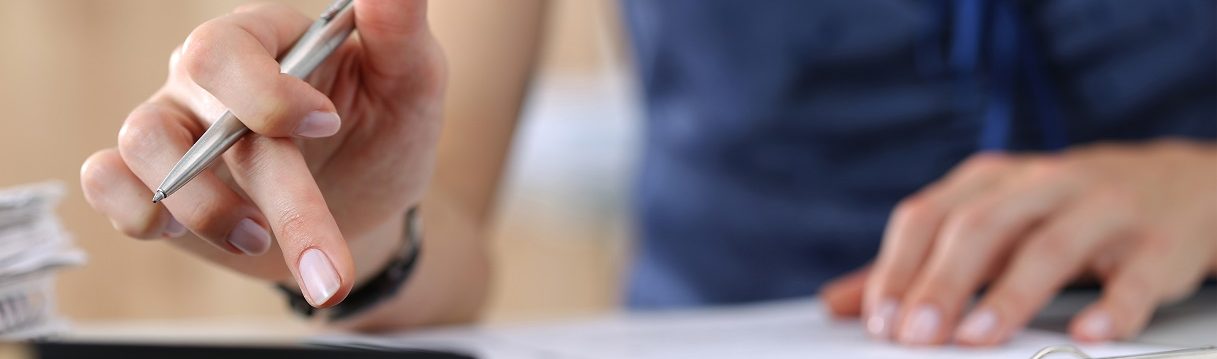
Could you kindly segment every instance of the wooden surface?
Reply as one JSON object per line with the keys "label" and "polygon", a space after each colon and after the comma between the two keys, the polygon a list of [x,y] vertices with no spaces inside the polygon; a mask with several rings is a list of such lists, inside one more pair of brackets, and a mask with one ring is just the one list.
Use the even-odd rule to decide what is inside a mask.
{"label": "wooden surface", "polygon": [[[211,266],[159,243],[128,239],[112,229],[107,220],[91,210],[80,194],[78,173],[81,162],[94,151],[114,145],[117,131],[127,113],[163,83],[169,53],[197,24],[224,13],[244,1],[222,0],[161,1],[157,0],[0,0],[0,151],[0,187],[43,180],[61,180],[70,191],[58,213],[90,256],[88,266],[63,272],[58,285],[61,310],[78,321],[192,318],[200,317],[289,320],[282,300],[265,285]],[[507,224],[495,231],[494,246],[499,274],[489,316],[495,320],[557,316],[599,311],[616,305],[623,232],[615,221],[589,226],[572,225],[564,215],[570,208],[548,211],[503,212],[500,219]],[[572,72],[593,72],[601,66],[605,24],[613,24],[611,1],[557,1],[544,68]],[[432,20],[441,39],[456,37],[462,21],[477,21],[461,17],[462,7],[476,6],[478,1],[432,2]],[[318,13],[328,2],[323,0],[284,0],[307,13]]]}

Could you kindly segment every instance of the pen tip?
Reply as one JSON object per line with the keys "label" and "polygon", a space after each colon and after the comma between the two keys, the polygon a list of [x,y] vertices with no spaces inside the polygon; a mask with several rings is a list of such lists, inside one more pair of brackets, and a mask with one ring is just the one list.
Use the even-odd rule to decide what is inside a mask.
{"label": "pen tip", "polygon": [[164,199],[166,198],[166,197],[165,193],[161,190],[157,190],[152,199],[153,204],[154,203],[158,203]]}

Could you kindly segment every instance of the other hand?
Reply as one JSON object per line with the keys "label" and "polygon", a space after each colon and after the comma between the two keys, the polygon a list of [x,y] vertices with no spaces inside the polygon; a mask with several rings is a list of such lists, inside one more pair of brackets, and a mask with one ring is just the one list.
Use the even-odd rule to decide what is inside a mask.
{"label": "other hand", "polygon": [[[965,345],[996,345],[1009,339],[1028,323],[1063,287],[1076,280],[1095,280],[1102,284],[1103,296],[1074,317],[1068,331],[1080,341],[1099,341],[1128,338],[1140,332],[1158,305],[1188,296],[1209,275],[1217,274],[1217,150],[1213,145],[1176,141],[1161,141],[1147,144],[1105,144],[1080,147],[1057,154],[977,154],[950,174],[900,203],[891,215],[878,257],[871,267],[827,285],[822,293],[834,312],[843,315],[864,314],[867,330],[874,336],[911,345],[933,345],[953,341]],[[970,302],[983,284],[988,288],[973,307]]]}

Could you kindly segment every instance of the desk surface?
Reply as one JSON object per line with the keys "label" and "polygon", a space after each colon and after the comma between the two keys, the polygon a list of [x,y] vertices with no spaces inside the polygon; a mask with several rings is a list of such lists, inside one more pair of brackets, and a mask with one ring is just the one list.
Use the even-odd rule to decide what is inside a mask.
{"label": "desk surface", "polygon": [[[1191,347],[1207,345],[1217,345],[1217,288],[1207,286],[1185,301],[1161,307],[1156,313],[1148,326],[1134,341],[1144,343],[1183,347]],[[1030,327],[1056,332],[1064,333],[1073,314],[1079,311],[1099,297],[1097,291],[1071,293],[1059,296],[1031,323]]]}
{"label": "desk surface", "polygon": [[[702,309],[673,313],[617,313],[595,318],[575,319],[555,323],[494,325],[487,327],[452,328],[436,331],[446,340],[467,336],[473,341],[488,333],[519,338],[530,338],[559,346],[565,341],[586,345],[585,341],[603,334],[610,336],[625,333],[637,338],[631,331],[664,333],[655,326],[670,328],[696,328],[706,323],[741,322],[765,322],[771,330],[776,318],[784,328],[794,325],[817,324],[798,328],[797,336],[821,337],[813,340],[844,341],[865,339],[857,322],[828,322],[818,301],[808,300],[723,308]],[[208,319],[192,321],[139,321],[78,323],[67,337],[80,340],[149,341],[234,343],[286,343],[318,340],[328,343],[369,343],[376,346],[410,345],[406,339],[419,337],[414,335],[371,337],[328,334],[302,322],[274,322],[234,319]],[[1159,345],[1165,348],[1191,347],[1217,344],[1217,289],[1206,289],[1186,301],[1162,308],[1143,334],[1134,341],[1152,346],[1127,346],[1133,350]],[[1062,295],[1033,322],[1021,345],[1033,345],[1062,340],[1063,336],[1045,333],[1063,333],[1070,315],[1094,299],[1098,294],[1082,292]],[[734,340],[736,334],[706,332],[703,336],[728,336]],[[790,333],[783,329],[766,335],[784,335]],[[583,331],[583,337],[566,335],[572,331]],[[1015,348],[1007,351],[1020,353],[1027,348]],[[614,339],[628,341],[639,338]]]}

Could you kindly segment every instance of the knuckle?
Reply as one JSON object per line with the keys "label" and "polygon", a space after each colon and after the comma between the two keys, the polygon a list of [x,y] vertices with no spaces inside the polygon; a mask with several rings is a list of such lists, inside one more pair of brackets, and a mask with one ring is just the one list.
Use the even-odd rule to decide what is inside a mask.
{"label": "knuckle", "polygon": [[123,124],[119,131],[117,141],[117,145],[121,153],[128,154],[143,145],[143,141],[140,140],[148,135],[147,130],[129,120]]}
{"label": "knuckle", "polygon": [[942,308],[953,308],[962,287],[960,281],[955,276],[938,274],[940,275],[928,275],[923,278],[919,284],[913,286],[906,294],[906,301],[913,302],[931,302],[943,304]]}
{"label": "knuckle", "polygon": [[959,233],[976,233],[993,225],[995,220],[994,212],[991,206],[982,204],[970,204],[961,208],[951,216],[949,227]]}
{"label": "knuckle", "polygon": [[1031,180],[1044,185],[1063,184],[1073,188],[1085,188],[1082,186],[1090,186],[1094,185],[1091,176],[1086,169],[1075,161],[1059,156],[1046,156],[1028,164],[1028,176]]}
{"label": "knuckle", "polygon": [[282,11],[290,7],[284,4],[264,2],[253,2],[255,3],[242,4],[234,9],[233,13],[259,12],[268,11]]}
{"label": "knuckle", "polygon": [[1057,231],[1050,231],[1039,234],[1036,238],[1029,241],[1024,249],[1028,255],[1035,257],[1037,261],[1042,263],[1047,266],[1060,266],[1067,265],[1066,260],[1077,257],[1077,245],[1066,236]]}
{"label": "knuckle", "polygon": [[149,105],[145,104],[138,107],[129,115],[119,131],[117,144],[120,152],[126,155],[141,152],[153,143],[147,139],[154,137],[155,135],[154,125],[153,121],[154,117]]}
{"label": "knuckle", "polygon": [[135,225],[127,224],[117,221],[112,221],[112,226],[125,236],[137,239],[150,239],[155,238],[157,234],[153,231],[151,226],[146,224],[142,225]]}
{"label": "knuckle", "polygon": [[1018,288],[1015,290],[1007,290],[1002,292],[1000,299],[1007,303],[1006,308],[1012,312],[1020,313],[1023,315],[1029,315],[1032,311],[1032,307],[1045,300],[1045,293],[1034,288]]}
{"label": "knuckle", "polygon": [[1155,257],[1160,260],[1172,257],[1172,255],[1182,252],[1186,248],[1180,248],[1184,245],[1178,241],[1172,240],[1169,235],[1160,230],[1152,229],[1141,229],[1138,233],[1141,237],[1141,245],[1137,255]]}
{"label": "knuckle", "polygon": [[255,137],[250,140],[236,145],[226,154],[227,163],[230,167],[230,170],[235,173],[243,173],[251,177],[263,175],[269,172],[269,168],[275,160],[267,151],[257,150],[269,144],[267,143],[273,140],[265,137]]}
{"label": "knuckle", "polygon": [[[303,237],[304,234],[308,233],[309,228],[309,224],[307,219],[300,211],[292,209],[286,209],[279,212],[276,218],[285,237]],[[282,207],[285,208],[292,208],[290,207]]]}
{"label": "knuckle", "polygon": [[81,167],[81,173],[80,173],[82,188],[86,198],[103,193],[109,181],[105,166],[109,165],[106,157],[113,156],[111,149],[100,151],[95,153],[85,160]]}
{"label": "knuckle", "polygon": [[257,101],[244,102],[248,105],[233,109],[240,121],[254,132],[263,135],[279,136],[290,133],[292,124],[288,117],[291,107],[292,92],[288,85],[289,81],[280,80],[258,91],[259,97]]}
{"label": "knuckle", "polygon": [[1065,159],[1058,159],[1057,179],[1064,182],[1078,186],[1090,183],[1094,183],[1096,178],[1089,168],[1074,161]]}
{"label": "knuckle", "polygon": [[179,64],[188,76],[198,82],[217,71],[219,65],[218,61],[221,56],[217,44],[224,43],[223,39],[229,31],[228,25],[218,19],[213,19],[204,23],[192,31],[182,46]]}
{"label": "knuckle", "polygon": [[220,206],[211,201],[201,201],[194,204],[186,215],[178,218],[181,223],[193,232],[198,233],[204,237],[213,240],[222,240],[227,237],[232,227],[228,222],[224,214],[233,210],[225,206]]}
{"label": "knuckle", "polygon": [[961,170],[968,174],[979,175],[1002,171],[1008,168],[1012,163],[1012,158],[1008,155],[997,153],[981,153],[969,157],[961,166]]}
{"label": "knuckle", "polygon": [[117,221],[112,220],[111,223],[114,228],[125,236],[133,238],[145,238],[146,234],[146,230],[143,228],[138,228],[134,226],[127,225]]}
{"label": "knuckle", "polygon": [[140,239],[148,239],[157,238],[160,234],[156,215],[158,208],[151,206],[133,209],[128,208],[122,213],[106,213],[105,215],[110,218],[112,226],[120,232],[129,237]]}
{"label": "knuckle", "polygon": [[280,77],[267,90],[259,100],[252,102],[255,104],[250,115],[254,117],[249,120],[251,127],[257,132],[263,132],[276,130],[287,125],[286,120],[286,116],[289,111],[290,104],[293,92],[291,86],[292,82]]}
{"label": "knuckle", "polygon": [[1134,197],[1127,191],[1113,186],[1101,185],[1097,185],[1092,190],[1092,200],[1096,201],[1098,206],[1102,208],[1106,208],[1112,211],[1121,210],[1131,210],[1133,207]]}
{"label": "knuckle", "polygon": [[896,206],[893,215],[898,222],[910,224],[914,225],[921,224],[942,213],[942,206],[932,199],[927,196],[921,195],[914,195],[903,200]]}
{"label": "knuckle", "polygon": [[428,85],[426,88],[431,89],[430,94],[435,97],[442,97],[446,89],[451,70],[446,55],[435,39],[429,35],[427,43],[430,50],[426,52],[427,56],[426,59],[427,67],[431,71],[422,71]]}
{"label": "knuckle", "polygon": [[1017,288],[1006,286],[1000,288],[989,294],[988,302],[1000,312],[1010,316],[1020,318],[1028,316],[1033,312],[1032,307],[1042,299],[1037,298],[1033,291],[1026,288]]}
{"label": "knuckle", "polygon": [[885,297],[898,295],[906,289],[904,285],[906,281],[899,281],[895,280],[898,276],[893,265],[886,261],[877,261],[866,279],[865,284],[866,292],[870,295],[876,297]]}
{"label": "knuckle", "polygon": [[183,53],[184,45],[179,45],[170,53],[169,60],[169,70],[171,74],[176,74],[178,69],[180,68],[181,60]]}
{"label": "knuckle", "polygon": [[1043,181],[1054,181],[1067,178],[1071,176],[1072,172],[1071,168],[1058,158],[1052,156],[1048,156],[1036,160],[1027,164],[1029,173],[1031,178]]}
{"label": "knuckle", "polygon": [[1100,190],[1097,196],[1096,208],[1101,208],[1107,220],[1106,224],[1119,229],[1127,229],[1141,227],[1147,214],[1144,207],[1137,205],[1135,196],[1125,191],[1119,190]]}

